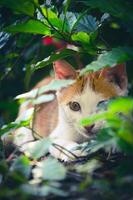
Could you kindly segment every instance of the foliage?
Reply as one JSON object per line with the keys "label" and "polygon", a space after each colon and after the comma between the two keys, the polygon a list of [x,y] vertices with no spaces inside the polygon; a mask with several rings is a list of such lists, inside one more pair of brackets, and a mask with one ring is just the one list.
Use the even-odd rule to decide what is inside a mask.
{"label": "foliage", "polygon": [[[125,1],[107,0],[82,0],[74,1],[68,0],[64,1],[52,0],[41,1],[37,0],[0,0],[0,8],[1,12],[0,19],[2,31],[0,35],[0,56],[1,70],[0,75],[1,83],[0,87],[1,91],[0,96],[1,100],[0,107],[1,110],[0,121],[1,128],[0,133],[1,138],[0,143],[0,199],[20,199],[20,200],[52,198],[53,199],[88,199],[88,194],[90,199],[132,199],[133,191],[133,174],[132,170],[133,166],[133,117],[132,76],[133,40],[133,17],[132,12],[133,4],[131,0]],[[25,149],[25,154],[19,151],[18,147],[12,145],[11,141],[12,137],[11,133],[18,128],[23,127],[29,129],[29,125],[35,114],[34,110],[29,110],[28,115],[24,115],[15,121],[18,105],[17,99],[22,102],[26,99],[26,103],[32,102],[35,105],[53,100],[54,94],[47,94],[48,90],[55,91],[72,83],[72,80],[60,81],[54,81],[44,87],[27,92],[38,80],[50,73],[51,66],[54,61],[65,58],[71,62],[75,67],[80,66],[79,61],[79,56],[85,67],[81,70],[81,74],[86,73],[90,70],[96,71],[106,66],[112,67],[118,63],[127,62],[127,70],[129,78],[129,91],[130,97],[117,98],[103,103],[98,107],[98,113],[88,118],[81,121],[81,125],[87,125],[102,120],[106,121],[105,126],[99,131],[98,135],[89,142],[81,144],[79,148],[88,153],[87,156],[67,164],[62,163],[53,158],[48,155],[48,149],[52,142],[47,138],[36,141],[32,141],[30,145],[22,144]],[[43,40],[47,37],[53,38],[55,46],[49,45],[43,45]],[[66,44],[70,44],[72,49],[66,49]],[[57,44],[61,49],[57,52]],[[17,100],[12,101],[15,95]],[[5,141],[6,137],[10,141]],[[23,92],[25,94],[18,95]]]}

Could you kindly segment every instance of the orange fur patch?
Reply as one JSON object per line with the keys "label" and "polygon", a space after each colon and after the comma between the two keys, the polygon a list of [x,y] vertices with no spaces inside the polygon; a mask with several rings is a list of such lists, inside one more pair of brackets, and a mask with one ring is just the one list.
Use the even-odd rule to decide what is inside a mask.
{"label": "orange fur patch", "polygon": [[90,85],[92,89],[96,92],[101,94],[106,98],[110,98],[118,95],[117,92],[116,87],[114,83],[110,82],[100,74],[100,71],[99,73],[97,72],[90,74],[89,81],[90,79]]}
{"label": "orange fur patch", "polygon": [[79,94],[80,95],[84,90],[88,83],[90,85],[91,89],[97,93],[100,93],[105,98],[110,98],[114,96],[118,96],[116,88],[114,83],[110,82],[105,78],[101,75],[100,71],[96,72],[93,72],[88,74],[81,77],[78,77],[75,83],[67,88],[62,89],[61,94],[59,97],[59,102],[66,102],[71,101],[71,100],[75,94]]}

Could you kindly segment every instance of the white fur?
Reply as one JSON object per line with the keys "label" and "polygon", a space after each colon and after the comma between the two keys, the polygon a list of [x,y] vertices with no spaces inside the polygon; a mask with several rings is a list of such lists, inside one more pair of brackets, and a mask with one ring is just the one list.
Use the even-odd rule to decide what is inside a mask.
{"label": "white fur", "polygon": [[[78,147],[79,143],[81,143],[89,139],[90,137],[88,132],[86,135],[86,129],[81,126],[80,125],[80,120],[82,119],[90,116],[96,112],[96,107],[99,102],[99,101],[103,100],[103,96],[98,93],[94,92],[91,88],[88,82],[88,84],[84,89],[84,91],[80,94],[76,94],[71,100],[71,101],[75,101],[79,103],[81,107],[81,111],[74,111],[69,108],[68,104],[63,103],[59,105],[59,121],[57,126],[50,136],[52,138],[53,142],[59,145],[64,147],[68,150],[72,152],[77,156],[82,156],[83,154],[84,153],[78,150],[74,151],[73,148]],[[59,158],[65,161],[73,160],[72,155],[68,156],[58,150],[54,147],[50,147],[50,152],[54,157]],[[95,130],[99,128],[99,124],[95,124]]]}
{"label": "white fur", "polygon": [[80,126],[80,120],[84,118],[88,117],[96,112],[96,107],[99,101],[103,100],[103,96],[93,91],[89,85],[89,82],[86,87],[84,89],[83,93],[74,95],[72,100],[70,101],[75,101],[79,103],[81,107],[81,111],[74,111],[69,108],[68,103],[67,105],[63,103],[64,104],[59,105],[59,121],[57,126],[55,130],[51,133],[50,137],[55,138],[62,138],[63,140],[67,140],[76,142],[81,143],[87,139],[88,137],[89,139],[89,134],[87,135],[84,128]]}

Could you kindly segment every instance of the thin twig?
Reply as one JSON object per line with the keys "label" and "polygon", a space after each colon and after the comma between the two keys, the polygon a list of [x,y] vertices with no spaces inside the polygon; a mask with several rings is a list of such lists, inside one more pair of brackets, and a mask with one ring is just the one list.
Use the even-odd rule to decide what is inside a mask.
{"label": "thin twig", "polygon": [[[75,157],[77,160],[79,157],[75,155],[75,154],[62,146],[61,146],[55,143],[53,143],[53,146],[58,149],[59,151],[61,151],[61,153],[64,153],[66,156],[71,157],[67,154],[68,153],[71,154],[72,156]],[[63,152],[66,151],[67,153]],[[64,151],[63,151],[64,150]]]}

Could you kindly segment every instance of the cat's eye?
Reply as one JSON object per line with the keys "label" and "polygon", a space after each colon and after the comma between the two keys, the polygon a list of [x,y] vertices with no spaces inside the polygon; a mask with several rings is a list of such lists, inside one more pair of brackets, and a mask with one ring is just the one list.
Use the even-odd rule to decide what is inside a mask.
{"label": "cat's eye", "polygon": [[69,106],[71,110],[76,111],[80,111],[81,109],[80,104],[77,102],[69,102]]}

